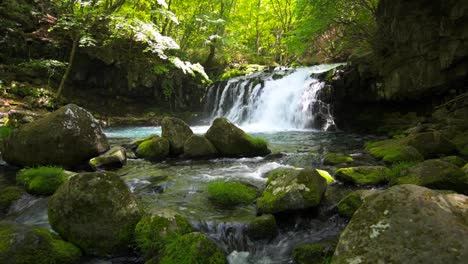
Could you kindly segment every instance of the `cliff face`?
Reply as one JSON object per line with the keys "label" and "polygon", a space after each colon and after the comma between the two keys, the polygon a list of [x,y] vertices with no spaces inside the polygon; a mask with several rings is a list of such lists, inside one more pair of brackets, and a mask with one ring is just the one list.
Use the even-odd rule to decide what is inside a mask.
{"label": "cliff face", "polygon": [[411,98],[423,95],[445,92],[449,89],[462,87],[468,76],[468,1],[452,0],[380,0],[377,16],[378,29],[375,50],[375,63],[382,81],[383,96],[388,99]]}

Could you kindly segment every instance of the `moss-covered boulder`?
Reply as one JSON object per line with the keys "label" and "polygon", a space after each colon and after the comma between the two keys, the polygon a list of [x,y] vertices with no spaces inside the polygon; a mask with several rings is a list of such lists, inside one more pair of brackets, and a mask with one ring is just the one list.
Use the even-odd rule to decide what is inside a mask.
{"label": "moss-covered boulder", "polygon": [[343,163],[349,163],[354,161],[353,158],[347,155],[336,153],[327,153],[324,159],[324,165],[335,165]]}
{"label": "moss-covered boulder", "polygon": [[457,147],[451,142],[443,136],[440,132],[435,131],[433,132],[429,132],[414,134],[409,136],[403,140],[406,145],[411,146],[415,148],[426,158],[432,158],[439,157],[445,155],[449,155],[457,152]]}
{"label": "moss-covered boulder", "polygon": [[141,143],[136,150],[136,153],[138,157],[146,159],[152,161],[159,161],[163,160],[169,156],[170,152],[170,146],[169,141],[165,138],[155,136],[148,140]]}
{"label": "moss-covered boulder", "polygon": [[274,238],[278,235],[278,230],[275,217],[270,214],[264,214],[264,215],[257,217],[249,222],[247,226],[247,235],[253,240],[269,240]]}
{"label": "moss-covered boulder", "polygon": [[189,137],[193,135],[193,131],[191,129],[184,121],[177,118],[171,117],[165,117],[162,121],[161,126],[162,132],[161,136],[169,141],[170,145],[170,154],[176,156],[182,154],[184,151],[184,143]]}
{"label": "moss-covered boulder", "polygon": [[293,169],[280,169],[270,172],[268,175],[267,187],[262,194],[257,200],[257,207],[259,212],[264,213],[276,213],[289,210],[306,209],[304,208],[314,207],[319,205],[326,190],[327,186],[326,180],[314,169],[295,170]]}
{"label": "moss-covered boulder", "polygon": [[208,198],[214,203],[222,207],[232,207],[237,205],[244,204],[252,203],[256,197],[256,189],[252,187],[237,181],[229,181],[217,180],[209,183],[207,187]]}
{"label": "moss-covered boulder", "polygon": [[210,240],[205,235],[195,232],[180,236],[170,242],[166,247],[165,252],[159,263],[162,264],[191,264],[195,263],[226,264],[226,259],[222,251]]}
{"label": "moss-covered boulder", "polygon": [[360,263],[465,263],[468,255],[468,213],[466,209],[468,205],[468,196],[456,194],[445,195],[432,190],[414,185],[399,185],[388,189],[370,199],[366,199],[363,204],[355,213],[346,228],[341,235],[331,263],[337,264]]}
{"label": "moss-covered boulder", "polygon": [[366,149],[371,155],[388,163],[393,163],[413,161],[421,161],[424,159],[417,149],[411,146],[404,145],[400,139],[393,139],[391,140],[381,141],[370,143],[366,145]]}
{"label": "moss-covered boulder", "polygon": [[74,167],[86,162],[91,158],[95,157],[109,149],[108,143],[98,121],[86,110],[76,105],[70,104],[38,120],[15,129],[11,134],[4,142],[3,159],[11,165],[27,166],[54,165],[68,167]]}
{"label": "moss-covered boulder", "polygon": [[194,231],[190,223],[185,219],[182,216],[174,214],[169,216],[163,215],[152,215],[144,216],[138,223],[135,228],[135,240],[139,250],[144,254],[146,258],[149,258],[157,256],[163,253],[165,246],[171,241],[177,238],[178,236],[190,233]]}
{"label": "moss-covered boulder", "polygon": [[218,118],[214,120],[212,125],[206,133],[205,137],[213,144],[222,156],[233,157],[245,157],[264,156],[270,154],[271,152],[268,148],[267,142],[262,139],[252,137],[230,122],[225,118]]}
{"label": "moss-covered boulder", "polygon": [[322,170],[316,169],[316,170],[319,174],[321,176],[325,179],[328,184],[330,184],[336,182],[336,181],[330,174],[330,173],[324,170]]}
{"label": "moss-covered boulder", "polygon": [[89,161],[89,165],[95,170],[108,170],[117,169],[122,167],[126,164],[127,158],[126,152],[125,148],[124,148],[120,146],[115,146],[108,151],[101,155],[97,157],[93,158]]}
{"label": "moss-covered boulder", "polygon": [[30,193],[38,195],[52,195],[62,184],[68,180],[71,175],[66,173],[63,168],[57,167],[39,167],[35,168],[24,169],[18,172],[16,178],[16,182],[26,187],[27,191]]}
{"label": "moss-covered boulder", "polygon": [[451,163],[459,167],[463,167],[467,162],[466,160],[458,156],[449,156],[441,158],[441,160]]}
{"label": "moss-covered boulder", "polygon": [[462,167],[462,170],[466,173],[464,174],[468,174],[468,163],[466,164]]}
{"label": "moss-covered boulder", "polygon": [[293,259],[295,263],[300,264],[320,264],[329,263],[333,255],[336,244],[336,242],[319,242],[317,243],[308,243],[296,245],[293,249],[292,254]]}
{"label": "moss-covered boulder", "polygon": [[48,211],[49,221],[52,227],[56,231],[65,239],[80,247],[86,254],[103,255],[120,254],[126,251],[128,245],[132,242],[134,229],[141,216],[139,208],[135,199],[124,182],[118,175],[110,172],[95,172],[78,174],[62,185],[49,200]]}
{"label": "moss-covered boulder", "polygon": [[188,138],[184,144],[184,157],[197,159],[198,158],[207,158],[216,157],[218,154],[218,152],[212,143],[207,139],[203,136],[195,135],[193,135]]}
{"label": "moss-covered boulder", "polygon": [[0,263],[17,264],[34,264],[59,263],[68,264],[77,263],[81,255],[80,250],[74,245],[62,240],[56,235],[43,228],[28,226],[10,222],[2,221],[0,224]]}
{"label": "moss-covered boulder", "polygon": [[340,215],[346,217],[351,218],[356,210],[363,204],[365,199],[380,192],[381,191],[375,190],[358,190],[353,192],[352,192],[345,197],[339,202],[337,206],[338,212]]}
{"label": "moss-covered boulder", "polygon": [[412,167],[404,171],[402,176],[392,180],[391,184],[413,184],[435,189],[448,190],[455,190],[453,191],[468,193],[468,175],[460,168],[448,162],[437,159],[433,159],[431,160],[427,160]]}
{"label": "moss-covered boulder", "polygon": [[362,166],[358,167],[341,168],[336,171],[335,176],[337,179],[347,183],[356,184],[381,184],[387,182],[387,176],[391,170],[383,166]]}
{"label": "moss-covered boulder", "polygon": [[21,188],[16,186],[9,186],[4,188],[0,188],[0,217],[2,213],[6,213],[10,206],[16,201],[21,198],[24,193],[25,193],[24,189]]}

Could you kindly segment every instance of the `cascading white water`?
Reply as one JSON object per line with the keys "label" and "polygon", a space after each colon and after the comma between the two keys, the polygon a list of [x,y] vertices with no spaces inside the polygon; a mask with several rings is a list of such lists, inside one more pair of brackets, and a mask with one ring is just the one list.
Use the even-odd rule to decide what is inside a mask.
{"label": "cascading white water", "polygon": [[[326,72],[343,64],[331,64],[300,68],[294,70],[276,69],[270,74],[258,73],[248,76],[234,78],[228,81],[224,87],[212,87],[208,96],[211,101],[208,107],[212,114],[212,118],[224,116],[233,122],[250,131],[276,131],[295,130],[315,128],[326,130],[335,124],[330,111],[330,106],[320,101],[317,96],[319,91],[326,85],[316,78],[317,74]],[[320,121],[318,125],[317,119],[320,115]]]}

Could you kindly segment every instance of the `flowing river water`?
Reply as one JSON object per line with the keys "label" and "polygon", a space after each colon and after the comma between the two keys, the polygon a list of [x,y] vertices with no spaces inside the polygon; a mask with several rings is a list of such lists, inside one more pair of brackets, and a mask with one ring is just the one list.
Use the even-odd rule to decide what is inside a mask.
{"label": "flowing river water", "polygon": [[[300,243],[323,241],[337,238],[345,226],[346,220],[337,215],[335,207],[340,198],[353,190],[339,183],[330,185],[321,206],[317,209],[298,212],[291,212],[278,215],[279,235],[271,241],[250,241],[245,234],[246,223],[256,216],[255,204],[238,206],[228,210],[217,207],[208,200],[206,192],[207,183],[216,179],[239,180],[262,189],[266,182],[264,174],[270,170],[282,167],[290,167],[299,168],[310,167],[327,170],[331,175],[337,168],[323,165],[323,159],[326,153],[331,152],[350,154],[355,160],[357,165],[369,165],[374,162],[362,151],[363,143],[372,139],[371,137],[340,132],[323,132],[335,124],[328,105],[321,105],[315,94],[325,85],[313,76],[337,66],[327,65],[290,71],[281,69],[248,77],[240,77],[211,88],[207,96],[207,110],[212,118],[225,115],[253,136],[265,138],[274,154],[266,157],[231,159],[213,159],[204,161],[182,160],[175,159],[159,163],[153,163],[140,159],[129,159],[124,167],[116,171],[124,180],[149,212],[160,213],[167,211],[177,212],[191,221],[195,229],[208,235],[226,254],[230,264],[263,263],[292,263],[291,252],[293,247]],[[47,198],[25,195],[13,205],[8,214],[7,219],[26,224],[50,227],[47,218]],[[128,143],[137,138],[161,133],[160,127],[117,127],[104,130],[113,146]],[[120,263],[114,260],[93,259],[84,263]],[[203,134],[209,126],[193,126],[192,130],[197,134]],[[279,72],[283,76],[278,79],[272,78]]]}

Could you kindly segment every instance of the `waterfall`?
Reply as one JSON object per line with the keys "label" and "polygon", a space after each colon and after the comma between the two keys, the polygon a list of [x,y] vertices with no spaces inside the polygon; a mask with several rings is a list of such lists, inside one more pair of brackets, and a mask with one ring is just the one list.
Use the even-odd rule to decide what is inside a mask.
{"label": "waterfall", "polygon": [[343,64],[331,64],[299,68],[295,69],[291,68],[278,67],[274,69],[234,78],[226,82],[217,83],[209,89],[206,99],[206,110],[211,114],[211,118],[224,116],[238,125],[251,131],[279,131],[308,129],[333,130],[335,126],[329,103],[321,100],[321,92],[326,84],[317,77],[321,74],[335,68]]}

